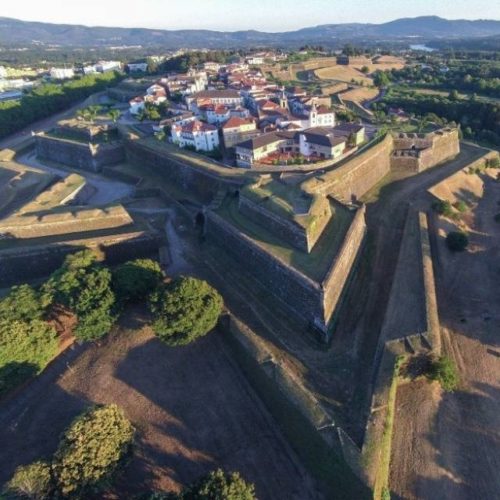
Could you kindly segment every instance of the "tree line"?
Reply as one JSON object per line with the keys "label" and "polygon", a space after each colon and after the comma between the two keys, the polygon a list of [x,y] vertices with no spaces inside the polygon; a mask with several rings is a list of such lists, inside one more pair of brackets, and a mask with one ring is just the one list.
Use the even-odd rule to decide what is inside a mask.
{"label": "tree line", "polygon": [[105,74],[89,75],[70,81],[58,84],[54,83],[43,84],[26,93],[19,101],[9,101],[0,103],[0,138],[5,137],[22,129],[35,121],[46,118],[65,109],[97,92],[101,91],[119,82],[124,76],[116,72],[110,72]]}

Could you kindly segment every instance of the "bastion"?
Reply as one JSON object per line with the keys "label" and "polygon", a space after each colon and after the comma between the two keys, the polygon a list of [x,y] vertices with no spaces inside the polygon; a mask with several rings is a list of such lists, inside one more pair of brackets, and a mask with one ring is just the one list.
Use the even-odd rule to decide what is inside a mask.
{"label": "bastion", "polygon": [[35,135],[36,151],[39,158],[91,171],[98,172],[105,166],[122,162],[125,158],[125,151],[116,126],[107,124],[95,124],[77,120],[60,121],[57,126],[49,132],[40,132]]}

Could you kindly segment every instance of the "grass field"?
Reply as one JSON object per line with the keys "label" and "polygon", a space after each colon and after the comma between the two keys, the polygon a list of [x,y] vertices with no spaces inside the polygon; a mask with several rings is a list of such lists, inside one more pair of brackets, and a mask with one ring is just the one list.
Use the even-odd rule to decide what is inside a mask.
{"label": "grass field", "polygon": [[350,83],[353,79],[357,82],[363,82],[364,85],[373,85],[373,80],[358,69],[354,67],[345,65],[335,65],[318,69],[315,70],[315,76],[321,80],[332,80]]}
{"label": "grass field", "polygon": [[379,93],[378,89],[374,88],[359,87],[346,91],[338,95],[345,101],[346,100],[356,102],[362,104],[367,101],[374,99]]}

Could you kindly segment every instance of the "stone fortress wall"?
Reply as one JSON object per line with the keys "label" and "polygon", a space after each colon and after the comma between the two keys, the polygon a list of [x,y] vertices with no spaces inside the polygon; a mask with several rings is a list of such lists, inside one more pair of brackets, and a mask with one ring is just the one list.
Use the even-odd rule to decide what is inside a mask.
{"label": "stone fortress wall", "polygon": [[48,276],[62,265],[67,255],[86,248],[96,250],[107,264],[114,265],[119,264],[131,259],[157,256],[159,249],[162,244],[162,239],[158,233],[139,231],[133,231],[122,234],[65,241],[54,244],[38,245],[12,248],[0,251],[0,287],[8,287],[35,279],[44,278]]}
{"label": "stone fortress wall", "polygon": [[395,170],[402,169],[417,173],[433,167],[458,155],[460,151],[458,129],[445,128],[427,134],[405,133],[401,133],[393,135],[394,150],[391,157],[391,168]]}
{"label": "stone fortress wall", "polygon": [[43,159],[95,172],[101,171],[104,166],[119,163],[125,160],[125,151],[122,143],[99,144],[94,144],[74,141],[56,137],[52,137],[43,133],[39,133],[35,136],[36,144],[36,152],[39,157]]}
{"label": "stone fortress wall", "polygon": [[37,215],[23,214],[0,220],[0,233],[6,233],[18,239],[35,238],[82,232],[86,230],[95,230],[117,228],[133,224],[133,220],[125,209],[121,206],[114,206],[103,208],[82,208],[68,209],[62,212],[48,212],[47,214]]}
{"label": "stone fortress wall", "polygon": [[282,217],[274,212],[265,208],[263,205],[251,199],[240,192],[239,203],[239,211],[259,224],[265,227],[284,241],[302,251],[309,253],[315,245],[332,216],[330,204],[326,197],[320,196],[312,200],[309,210],[305,216],[306,220],[303,226],[291,218]]}
{"label": "stone fortress wall", "polygon": [[303,317],[306,322],[313,325],[327,337],[329,325],[340,302],[341,296],[349,277],[364,237],[365,231],[364,206],[358,210],[341,246],[340,250],[327,273],[325,279],[320,282],[315,281],[296,269],[265,250],[254,241],[212,211],[207,211],[206,232],[208,238],[231,253],[234,258],[277,296],[286,307]]}

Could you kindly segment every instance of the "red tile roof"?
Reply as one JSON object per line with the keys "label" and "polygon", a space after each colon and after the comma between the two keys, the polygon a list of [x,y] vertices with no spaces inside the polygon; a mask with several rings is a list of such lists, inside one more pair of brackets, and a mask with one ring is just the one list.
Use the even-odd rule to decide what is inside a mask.
{"label": "red tile roof", "polygon": [[237,128],[244,125],[248,125],[254,123],[253,120],[249,119],[245,119],[235,116],[233,116],[224,124],[222,128],[225,129]]}

